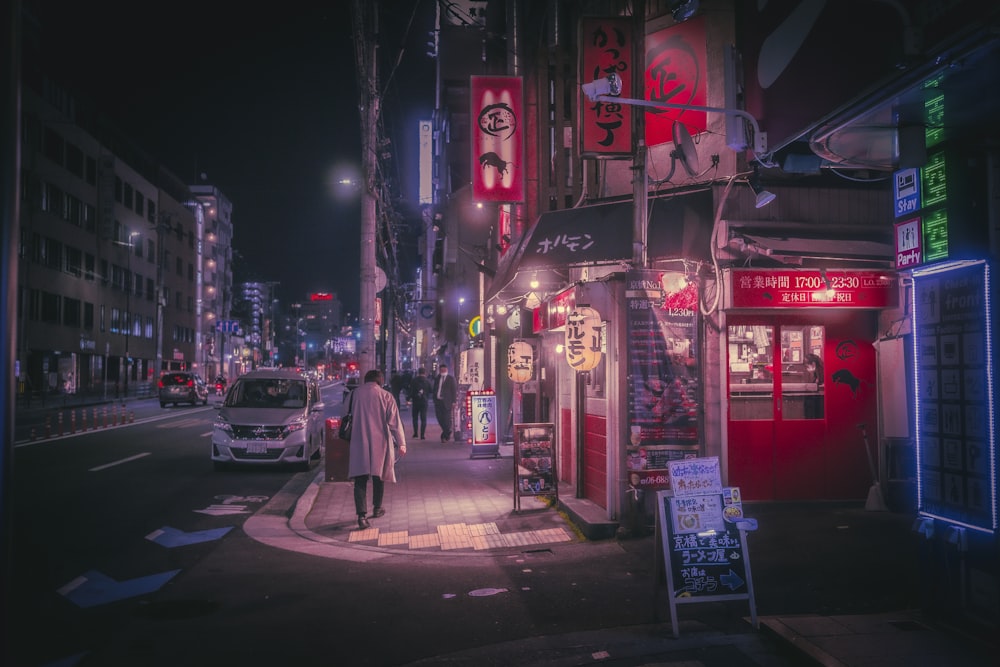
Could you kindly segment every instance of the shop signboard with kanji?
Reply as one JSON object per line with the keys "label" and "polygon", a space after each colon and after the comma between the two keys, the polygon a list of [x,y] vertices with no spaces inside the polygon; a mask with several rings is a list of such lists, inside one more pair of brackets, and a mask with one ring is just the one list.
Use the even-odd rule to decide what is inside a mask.
{"label": "shop signboard with kanji", "polygon": [[[616,74],[622,79],[622,97],[631,97],[633,50],[633,20],[629,18],[613,17],[587,17],[582,19],[580,31],[581,81],[586,82]],[[615,101],[590,101],[581,92],[580,133],[581,153],[585,155],[630,155],[632,143],[632,115],[630,107]]]}
{"label": "shop signboard with kanji", "polygon": [[675,637],[679,636],[676,605],[708,601],[748,600],[753,624],[757,626],[756,613],[746,532],[756,530],[756,520],[743,518],[739,489],[735,487],[722,487],[719,462],[716,456],[670,462],[669,469],[672,490],[657,492],[657,524],[665,568],[672,627]]}
{"label": "shop signboard with kanji", "polygon": [[523,202],[526,160],[524,154],[523,84],[521,77],[489,76],[472,76],[470,84],[471,111],[472,181],[473,199],[477,202],[510,203]]}

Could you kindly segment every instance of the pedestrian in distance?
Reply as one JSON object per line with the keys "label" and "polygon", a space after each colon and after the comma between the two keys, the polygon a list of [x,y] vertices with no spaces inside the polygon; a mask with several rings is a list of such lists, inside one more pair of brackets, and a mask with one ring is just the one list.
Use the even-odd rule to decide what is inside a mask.
{"label": "pedestrian in distance", "polygon": [[430,381],[427,377],[425,368],[420,367],[410,383],[407,391],[411,402],[413,433],[411,437],[425,439],[428,405],[428,401],[433,389]]}
{"label": "pedestrian in distance", "polygon": [[396,401],[397,406],[400,406],[400,398],[404,385],[403,376],[397,371],[393,370],[390,376],[389,389]]}
{"label": "pedestrian in distance", "polygon": [[447,365],[441,364],[439,368],[439,373],[435,380],[433,391],[436,418],[442,430],[441,441],[446,442],[450,439],[452,432],[452,415],[457,396],[457,384],[455,379],[449,374]]}
{"label": "pedestrian in distance", "polygon": [[405,434],[398,407],[392,394],[383,388],[384,377],[380,370],[369,370],[364,377],[364,383],[353,391],[351,412],[353,416],[352,432],[350,441],[348,475],[354,482],[354,496],[359,528],[363,529],[371,527],[367,515],[367,495],[368,479],[372,479],[372,519],[385,515],[383,506],[384,486],[386,482],[396,483],[395,467],[396,451],[402,457],[406,452]]}

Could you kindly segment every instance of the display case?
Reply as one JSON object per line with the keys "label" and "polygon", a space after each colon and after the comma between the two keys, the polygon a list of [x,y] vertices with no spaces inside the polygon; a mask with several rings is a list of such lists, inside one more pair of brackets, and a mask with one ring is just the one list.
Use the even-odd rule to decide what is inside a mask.
{"label": "display case", "polygon": [[558,496],[557,489],[556,462],[554,443],[555,434],[554,423],[524,423],[514,425],[515,444],[514,449],[514,485],[515,511],[520,510],[520,500],[522,496]]}

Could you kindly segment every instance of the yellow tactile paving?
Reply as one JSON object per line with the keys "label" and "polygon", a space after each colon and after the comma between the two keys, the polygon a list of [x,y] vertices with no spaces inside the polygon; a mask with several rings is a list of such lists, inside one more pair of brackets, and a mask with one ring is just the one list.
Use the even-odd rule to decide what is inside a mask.
{"label": "yellow tactile paving", "polygon": [[438,533],[440,538],[442,550],[449,550],[465,548],[471,548],[475,545],[473,545],[467,524],[463,523],[457,524],[438,525]]}
{"label": "yellow tactile paving", "polygon": [[366,529],[357,529],[350,532],[348,539],[349,542],[358,542],[374,540],[378,539],[379,533],[379,529],[374,527]]}
{"label": "yellow tactile paving", "polygon": [[486,523],[468,525],[468,534],[471,536],[483,536],[491,534],[498,534],[499,530],[494,521]]}
{"label": "yellow tactile paving", "polygon": [[397,546],[404,545],[411,549],[438,548],[442,550],[471,549],[478,551],[496,548],[520,547],[550,543],[573,541],[573,536],[564,528],[557,528],[509,533],[501,533],[494,522],[470,525],[463,523],[441,525],[437,527],[437,532],[419,535],[411,535],[406,531],[382,532],[377,528],[351,530],[347,540],[352,543],[371,541],[377,541],[378,546]]}
{"label": "yellow tactile paving", "polygon": [[439,535],[437,532],[426,534],[409,536],[409,547],[412,549],[435,547],[439,547],[441,543]]}
{"label": "yellow tactile paving", "polygon": [[396,545],[409,544],[409,538],[408,531],[402,531],[388,532],[379,534],[378,539],[378,546],[392,546]]}

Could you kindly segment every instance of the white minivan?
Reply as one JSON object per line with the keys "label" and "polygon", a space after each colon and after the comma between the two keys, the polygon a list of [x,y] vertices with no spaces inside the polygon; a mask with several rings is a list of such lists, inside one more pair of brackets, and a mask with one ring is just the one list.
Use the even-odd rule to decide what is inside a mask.
{"label": "white minivan", "polygon": [[324,437],[324,407],[317,382],[295,370],[269,369],[252,371],[239,377],[229,389],[219,409],[212,436],[211,458],[216,469],[220,469],[230,464],[266,465],[294,464],[308,471],[311,462],[321,459]]}

